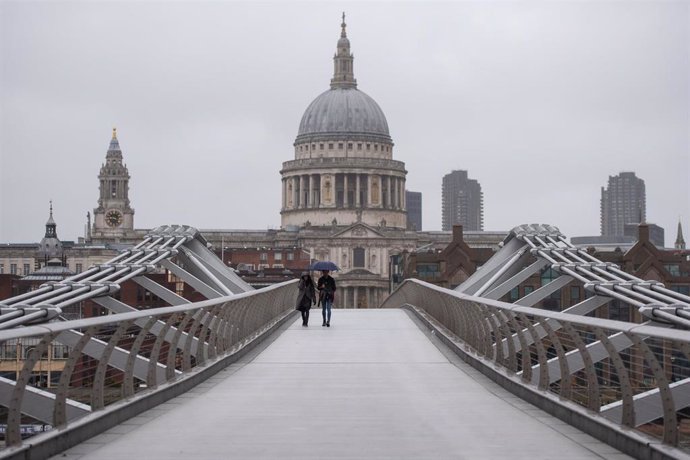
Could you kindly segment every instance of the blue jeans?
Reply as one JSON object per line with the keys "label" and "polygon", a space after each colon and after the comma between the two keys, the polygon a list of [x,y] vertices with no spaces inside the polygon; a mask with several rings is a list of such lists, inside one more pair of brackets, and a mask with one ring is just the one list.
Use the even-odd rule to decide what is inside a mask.
{"label": "blue jeans", "polygon": [[329,323],[331,318],[331,311],[333,300],[331,299],[327,299],[329,300],[324,299],[322,302],[322,311],[323,321]]}

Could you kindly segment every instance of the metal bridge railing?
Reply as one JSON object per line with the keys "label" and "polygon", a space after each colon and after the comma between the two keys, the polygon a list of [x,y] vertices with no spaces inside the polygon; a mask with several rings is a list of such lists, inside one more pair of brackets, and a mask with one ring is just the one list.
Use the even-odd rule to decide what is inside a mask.
{"label": "metal bridge railing", "polygon": [[0,331],[0,347],[7,351],[16,350],[16,371],[4,367],[0,383],[0,436],[4,434],[5,447],[20,446],[24,438],[36,432],[65,427],[84,416],[103,409],[115,403],[180,379],[241,350],[254,339],[293,312],[297,289],[294,280],[263,289],[182,305],[116,314],[80,320],[51,323]]}
{"label": "metal bridge railing", "polygon": [[439,329],[460,340],[464,349],[492,368],[498,367],[519,384],[557,395],[557,400],[568,400],[586,408],[596,417],[603,417],[623,427],[633,428],[662,440],[664,444],[686,448],[690,447],[690,340],[690,331],[630,323],[548,311],[462,294],[417,280],[406,280],[383,304],[384,309],[408,305],[424,312],[443,327]]}

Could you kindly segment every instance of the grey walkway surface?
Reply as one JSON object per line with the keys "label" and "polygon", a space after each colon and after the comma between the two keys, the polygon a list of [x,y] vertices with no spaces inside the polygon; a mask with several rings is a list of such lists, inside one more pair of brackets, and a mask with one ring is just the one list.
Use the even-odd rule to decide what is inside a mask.
{"label": "grey walkway surface", "polygon": [[356,458],[389,459],[623,459],[629,457],[518,399],[454,357],[443,346],[436,347],[405,311],[397,310],[334,310],[332,328],[321,327],[319,311],[314,311],[312,324],[304,329],[298,319],[259,354],[228,368],[192,391],[155,408],[53,458],[62,459],[218,459],[233,458],[352,459]]}

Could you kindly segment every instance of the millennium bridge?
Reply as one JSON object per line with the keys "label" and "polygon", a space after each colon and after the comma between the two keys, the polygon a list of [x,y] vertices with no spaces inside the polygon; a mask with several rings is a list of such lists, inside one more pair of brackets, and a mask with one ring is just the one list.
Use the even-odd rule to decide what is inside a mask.
{"label": "millennium bridge", "polygon": [[[216,257],[198,231],[188,226],[157,227],[139,244],[107,262],[59,282],[45,284],[31,292],[0,301],[0,347],[34,344],[20,360],[16,378],[0,377],[0,427],[4,438],[0,458],[36,459],[41,458],[339,458],[690,458],[690,297],[668,289],[661,283],[638,279],[570,244],[555,226],[523,225],[513,229],[493,258],[452,291],[413,279],[406,280],[376,309],[334,311],[332,328],[302,327],[295,309],[297,280],[254,290]],[[533,306],[574,282],[587,292],[586,299],[558,313]],[[121,284],[129,279],[170,306],[140,310],[119,298]],[[548,267],[559,276],[511,304],[500,300],[527,278]],[[597,318],[597,310],[617,301],[638,310],[643,322],[633,323]],[[145,275],[162,272],[197,291],[205,300],[194,302]],[[109,314],[68,321],[63,310],[87,299],[103,307]],[[52,359],[63,363],[57,385],[42,385],[34,376]]]}

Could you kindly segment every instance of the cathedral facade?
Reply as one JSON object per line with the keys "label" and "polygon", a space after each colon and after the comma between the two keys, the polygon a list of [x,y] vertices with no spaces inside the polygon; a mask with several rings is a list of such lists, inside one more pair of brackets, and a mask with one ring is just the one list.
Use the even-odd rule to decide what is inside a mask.
{"label": "cathedral facade", "polygon": [[339,289],[339,307],[376,307],[389,291],[389,259],[391,254],[414,249],[417,243],[417,233],[407,231],[405,196],[406,169],[404,163],[393,159],[394,145],[385,115],[376,101],[358,88],[354,73],[354,62],[344,16],[334,58],[334,70],[329,89],[319,95],[309,104],[302,117],[294,144],[294,160],[284,162],[280,171],[282,182],[281,227],[284,232],[295,231],[300,246],[309,253],[310,260],[331,260],[341,268],[336,275]]}
{"label": "cathedral facade", "polygon": [[303,115],[294,145],[294,160],[283,163],[281,221],[282,227],[297,226],[344,224],[359,222],[371,225],[406,229],[405,186],[406,172],[404,163],[392,159],[394,146],[384,113],[374,99],[358,89],[353,68],[354,62],[343,16],[334,64],[334,74],[329,88],[310,103]]}

